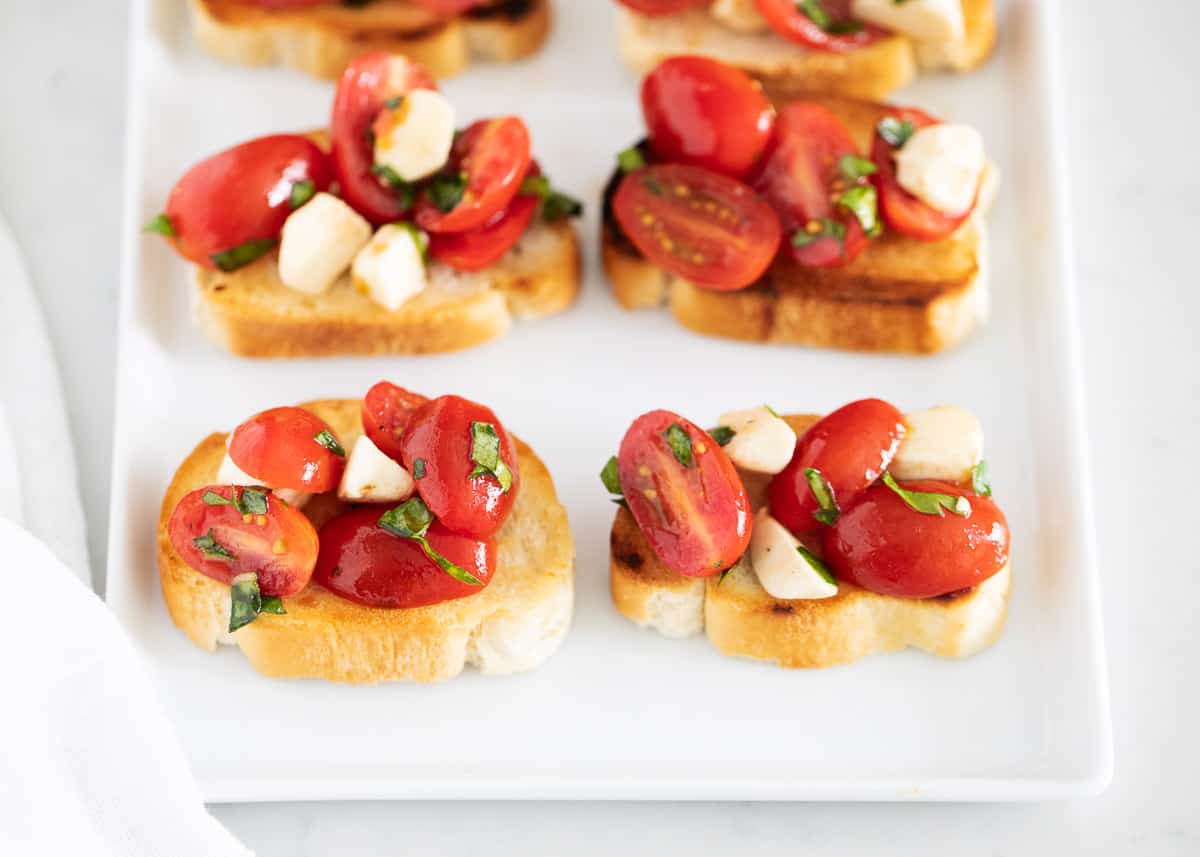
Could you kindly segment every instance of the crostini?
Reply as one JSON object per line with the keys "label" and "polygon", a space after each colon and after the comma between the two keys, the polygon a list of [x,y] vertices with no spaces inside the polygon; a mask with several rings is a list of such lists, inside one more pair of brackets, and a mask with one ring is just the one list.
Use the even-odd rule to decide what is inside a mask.
{"label": "crostini", "polygon": [[450,394],[430,399],[382,381],[359,400],[330,400],[268,410],[253,416],[229,434],[210,434],[181,464],[164,496],[158,526],[158,567],[164,600],[174,622],[195,644],[212,653],[222,643],[236,645],[262,675],[283,678],[312,678],[359,684],[401,680],[434,682],[456,677],[469,663],[485,674],[507,674],[536,668],[555,652],[568,629],[572,615],[574,547],[566,515],[545,465],[487,407]]}
{"label": "crostini", "polygon": [[423,67],[399,56],[370,53],[349,66],[336,89],[330,132],[272,135],[241,144],[194,165],[172,188],[164,210],[146,228],[162,235],[197,269],[197,317],[209,337],[236,355],[259,357],[287,357],[347,354],[415,354],[463,349],[505,334],[514,319],[538,318],[564,310],[578,294],[580,271],[578,243],[570,219],[582,211],[579,202],[555,190],[532,158],[530,130],[515,116],[476,120],[459,131],[454,108]]}
{"label": "crostini", "polygon": [[529,56],[541,48],[551,27],[550,0],[189,0],[197,40],[208,53],[225,62],[247,65],[284,64],[320,78],[335,79],[357,56],[378,51],[403,54],[426,66],[439,80],[462,72],[473,59],[507,62]]}
{"label": "crostini", "polygon": [[996,192],[996,169],[988,162],[980,134],[969,126],[944,122],[918,109],[843,99],[803,100],[773,106],[753,80],[737,69],[697,56],[665,60],[644,81],[641,97],[648,138],[621,153],[606,191],[602,235],[602,260],[617,301],[630,310],[665,304],[682,324],[698,333],[745,340],[879,352],[933,353],[960,343],[988,316],[986,213]]}
{"label": "crostini", "polygon": [[623,615],[670,638],[704,633],[720,652],[801,668],[841,665],[869,655],[915,647],[943,657],[967,657],[993,645],[1003,629],[1010,592],[1009,532],[1005,516],[991,497],[979,420],[959,407],[939,407],[905,415],[881,399],[855,401],[826,416],[781,416],[764,406],[724,414],[708,432],[672,412],[655,410],[636,419],[600,476],[619,504],[610,539],[610,580],[613,602]]}
{"label": "crostini", "polygon": [[703,55],[735,66],[758,78],[775,95],[834,95],[864,99],[880,99],[912,81],[919,71],[969,71],[982,64],[991,52],[997,35],[993,0],[718,0],[616,0],[620,5],[619,39],[622,52],[631,65],[643,73],[670,56]]}

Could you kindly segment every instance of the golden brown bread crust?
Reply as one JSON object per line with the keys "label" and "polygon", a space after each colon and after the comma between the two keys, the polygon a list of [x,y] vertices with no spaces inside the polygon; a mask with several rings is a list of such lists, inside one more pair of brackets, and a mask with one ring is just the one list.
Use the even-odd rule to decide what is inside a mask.
{"label": "golden brown bread crust", "polygon": [[[258,672],[278,678],[315,678],[360,684],[399,680],[438,681],[455,676],[470,662],[489,672],[514,672],[512,662],[497,662],[491,648],[497,639],[506,644],[529,642],[530,654],[516,669],[530,668],[553,653],[568,628],[573,597],[574,544],[565,513],[545,465],[527,445],[517,440],[521,485],[512,513],[496,537],[498,560],[493,581],[478,595],[421,608],[396,610],[373,609],[349,602],[312,583],[297,597],[286,599],[287,615],[262,617],[231,636]],[[229,616],[229,587],[199,573],[186,564],[171,545],[166,524],[182,496],[213,481],[225,450],[225,434],[214,434],[203,440],[181,465],[165,493],[160,512],[157,541],[159,576],[164,599],[175,624],[198,646],[212,652],[223,639]],[[359,400],[328,400],[302,405],[325,420],[348,449],[362,432]],[[306,505],[305,512],[318,527],[342,507],[328,494]]]}
{"label": "golden brown bread crust", "polygon": [[233,0],[190,0],[197,39],[209,54],[227,62],[248,65],[261,65],[282,63],[320,78],[335,79],[353,58],[375,50],[403,54],[425,66],[439,80],[463,72],[473,57],[496,61],[512,61],[535,53],[543,44],[551,26],[550,0],[506,0],[446,21],[405,0],[378,0],[358,9],[337,5],[295,10],[271,10],[244,5]]}
{"label": "golden brown bread crust", "polygon": [[[670,570],[655,555],[628,510],[618,508],[610,535],[610,588],[616,609],[639,625],[655,627],[669,636],[684,636],[674,632],[683,600],[694,599],[694,609],[703,613],[694,630],[702,630],[721,653],[774,662],[788,668],[816,668],[848,663],[869,655],[915,647],[942,657],[968,657],[994,644],[1003,630],[1011,588],[1011,572],[1008,566],[976,588],[938,598],[914,600],[876,594],[842,581],[837,596],[819,600],[784,600],[773,598],[762,588],[748,562],[739,562],[722,582],[721,578],[688,579]],[[744,474],[747,489],[755,508],[765,502],[766,477]],[[813,415],[792,415],[784,417],[800,436],[819,418]],[[674,614],[664,616],[665,603]]]}

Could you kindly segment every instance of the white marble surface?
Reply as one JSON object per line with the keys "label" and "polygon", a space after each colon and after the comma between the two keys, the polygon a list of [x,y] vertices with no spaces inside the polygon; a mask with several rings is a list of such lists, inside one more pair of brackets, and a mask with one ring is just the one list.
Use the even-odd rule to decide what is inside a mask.
{"label": "white marble surface", "polygon": [[[1067,0],[1065,46],[1091,439],[1116,741],[1116,772],[1112,788],[1095,800],[1039,805],[328,804],[217,807],[217,815],[262,855],[482,854],[723,853],[760,854],[1200,854],[1200,742],[1193,733],[1200,698],[1195,657],[1200,637],[1194,602],[1200,594],[1200,564],[1189,538],[1200,523],[1188,486],[1193,481],[1184,452],[1200,420],[1200,356],[1194,319],[1200,312],[1200,278],[1189,263],[1200,231],[1200,163],[1197,159],[1200,7],[1188,0],[1166,0],[1137,7],[1114,0]],[[93,557],[105,556],[123,128],[126,13],[122,3],[73,0],[39,4],[0,0],[0,207],[25,250],[61,363],[79,461]]]}

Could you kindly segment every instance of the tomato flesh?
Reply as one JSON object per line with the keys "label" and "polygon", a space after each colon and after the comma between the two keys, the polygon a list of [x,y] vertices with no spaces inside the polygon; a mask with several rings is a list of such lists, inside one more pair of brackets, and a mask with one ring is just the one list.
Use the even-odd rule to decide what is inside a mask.
{"label": "tomato flesh", "polygon": [[[478,538],[489,538],[499,529],[509,515],[519,487],[518,459],[515,441],[489,408],[457,396],[442,396],[422,405],[412,416],[401,445],[402,463],[411,472],[423,470],[425,475],[416,479],[417,492],[439,522],[451,531]],[[472,475],[478,464],[471,458],[474,443],[472,423],[490,423],[499,437],[500,459],[512,473],[511,488],[506,492],[497,477],[490,474]],[[423,462],[423,468],[415,467],[418,460]]]}
{"label": "tomato flesh", "polygon": [[814,533],[825,526],[813,516],[821,508],[809,484],[805,471],[810,468],[818,470],[833,490],[834,500],[843,510],[860,493],[877,480],[889,466],[906,432],[903,416],[893,405],[878,399],[865,399],[845,405],[814,424],[798,441],[791,462],[770,482],[768,494],[771,515],[796,534]]}
{"label": "tomato flesh", "polygon": [[613,212],[622,230],[639,251],[655,265],[700,286],[718,290],[742,289],[758,280],[775,258],[781,235],[779,219],[774,210],[744,183],[702,168],[678,163],[646,166],[624,177],[613,199]]}
{"label": "tomato flesh", "polygon": [[378,522],[385,510],[378,507],[361,507],[344,513],[326,523],[320,531],[320,552],[313,577],[316,582],[343,598],[368,607],[388,609],[416,608],[478,594],[490,583],[496,568],[496,546],[490,539],[481,540],[451,532],[438,522],[432,524],[426,534],[430,548],[462,568],[485,584],[478,586],[459,581],[443,571],[416,541],[394,535],[380,528]]}
{"label": "tomato flesh", "polygon": [[397,462],[402,462],[402,442],[404,434],[413,415],[420,407],[429,401],[427,397],[410,391],[386,381],[380,381],[369,389],[362,402],[362,422],[365,434],[385,455]]}
{"label": "tomato flesh", "polygon": [[297,135],[272,135],[243,143],[205,159],[188,170],[171,191],[164,212],[175,234],[169,238],[176,250],[184,257],[198,265],[214,270],[219,268],[217,256],[251,242],[269,242],[278,240],[285,220],[292,213],[291,199],[294,186],[303,181],[312,182],[315,191],[327,190],[333,178],[328,156],[312,141]]}
{"label": "tomato flesh", "polygon": [[[880,215],[888,227],[897,233],[920,240],[933,241],[944,239],[955,232],[967,219],[974,209],[974,204],[966,212],[952,216],[933,208],[903,188],[897,180],[894,157],[897,149],[876,133],[872,145],[872,160],[878,171],[871,177],[878,191]],[[915,108],[897,108],[889,111],[888,115],[902,121],[909,121],[916,130],[941,123],[938,120]]]}
{"label": "tomato flesh", "polygon": [[[706,577],[720,573],[738,561],[748,547],[751,533],[751,505],[739,474],[721,447],[705,432],[679,415],[660,409],[638,417],[624,436],[618,454],[618,474],[628,508],[657,557],[672,570],[687,577]],[[690,466],[682,464],[668,442],[667,432],[677,425],[690,439],[692,459]]]}
{"label": "tomato flesh", "polygon": [[652,17],[673,14],[690,9],[708,6],[710,0],[617,0],[620,4],[641,14]]}
{"label": "tomato flesh", "polygon": [[403,219],[408,212],[405,202],[395,189],[386,185],[372,173],[374,151],[370,132],[375,119],[384,109],[387,101],[416,89],[438,89],[437,84],[423,67],[401,56],[378,52],[356,58],[343,72],[338,84],[333,103],[331,127],[333,165],[344,201],[376,226]]}
{"label": "tomato flesh", "polygon": [[813,49],[831,52],[845,52],[855,50],[873,43],[887,33],[880,28],[852,21],[850,0],[822,0],[820,6],[835,25],[825,29],[806,14],[795,0],[755,0],[758,10],[773,30],[786,38]]}
{"label": "tomato flesh", "polygon": [[838,577],[880,594],[916,599],[936,597],[976,586],[995,574],[1007,563],[1010,536],[1006,518],[995,503],[965,487],[932,479],[900,483],[904,489],[966,497],[972,509],[966,518],[946,511],[942,516],[924,514],[913,509],[885,484],[879,483],[863,492],[824,535],[824,556]]}
{"label": "tomato flesh", "polygon": [[696,56],[683,56],[669,59],[659,64],[644,80],[641,94],[642,106],[651,147],[658,161],[691,164],[737,178],[743,178],[758,161],[766,147],[774,124],[774,110],[757,83],[742,71],[714,60]]}
{"label": "tomato flesh", "polygon": [[[244,516],[232,502],[237,487],[213,485],[189,493],[177,505],[168,521],[168,535],[174,549],[190,567],[210,578],[229,585],[240,574],[257,573],[261,594],[271,597],[290,597],[304,589],[312,575],[318,554],[318,538],[315,529],[301,512],[268,493],[266,514]],[[228,503],[211,503],[215,494]]]}
{"label": "tomato flesh", "polygon": [[518,195],[507,207],[482,226],[464,232],[430,233],[429,256],[459,271],[477,271],[486,269],[497,263],[523,236],[535,218],[540,204],[539,197],[528,195]]}
{"label": "tomato flesh", "polygon": [[279,407],[259,413],[237,427],[233,432],[228,451],[233,462],[244,472],[276,489],[287,489],[319,494],[335,489],[340,481],[345,461],[344,457],[321,443],[317,438],[325,434],[337,441],[326,422],[301,407]]}

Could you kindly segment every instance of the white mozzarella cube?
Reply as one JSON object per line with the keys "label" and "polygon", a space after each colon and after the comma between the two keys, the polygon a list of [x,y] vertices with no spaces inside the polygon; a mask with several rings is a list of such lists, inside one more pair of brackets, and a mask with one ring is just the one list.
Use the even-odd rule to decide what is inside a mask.
{"label": "white mozzarella cube", "polygon": [[764,405],[747,410],[722,414],[718,423],[733,430],[735,435],[723,448],[736,466],[741,469],[758,473],[775,474],[783,470],[792,458],[796,441],[795,433],[787,423]]}
{"label": "white mozzarella cube", "polygon": [[780,599],[825,599],[837,594],[839,588],[827,571],[818,565],[819,561],[802,551],[802,545],[784,526],[771,516],[765,507],[755,515],[750,550],[752,565],[761,585],[772,597]]}
{"label": "white mozzarella cube", "polygon": [[375,122],[374,160],[376,164],[389,168],[406,182],[413,182],[431,175],[447,163],[455,135],[455,113],[451,102],[441,93],[425,89],[416,89],[404,95],[397,106],[385,110]]}
{"label": "white mozzarella cube", "polygon": [[959,41],[965,38],[965,24],[961,0],[873,0],[853,0],[852,13],[854,17],[921,41]]}
{"label": "white mozzarella cube", "polygon": [[328,193],[318,193],[308,202],[292,213],[284,223],[280,245],[279,272],[282,283],[293,289],[312,294],[319,294],[329,289],[348,268],[356,255],[370,239],[372,231],[370,224],[342,200]]}
{"label": "white mozzarella cube", "polygon": [[373,503],[398,502],[406,499],[413,494],[415,487],[414,479],[405,468],[382,452],[365,434],[357,440],[349,455],[338,490],[338,498],[348,502],[368,502]]}
{"label": "white mozzarella cube", "polygon": [[957,482],[970,481],[972,471],[983,459],[983,429],[977,417],[964,409],[953,406],[939,406],[905,415],[907,431],[888,469],[895,478],[901,480],[936,479]]}
{"label": "white mozzarella cube", "polygon": [[964,214],[974,205],[986,164],[986,157],[982,137],[976,129],[965,125],[942,123],[917,130],[895,154],[896,178],[900,186],[934,209],[952,217]]}
{"label": "white mozzarella cube", "polygon": [[258,486],[267,487],[265,482],[249,475],[235,464],[227,451],[222,460],[217,473],[216,482],[222,485],[245,486]]}
{"label": "white mozzarella cube", "polygon": [[424,235],[410,224],[387,224],[379,229],[365,247],[361,249],[353,261],[352,276],[355,287],[386,309],[394,311],[426,288],[428,280],[424,256]]}

